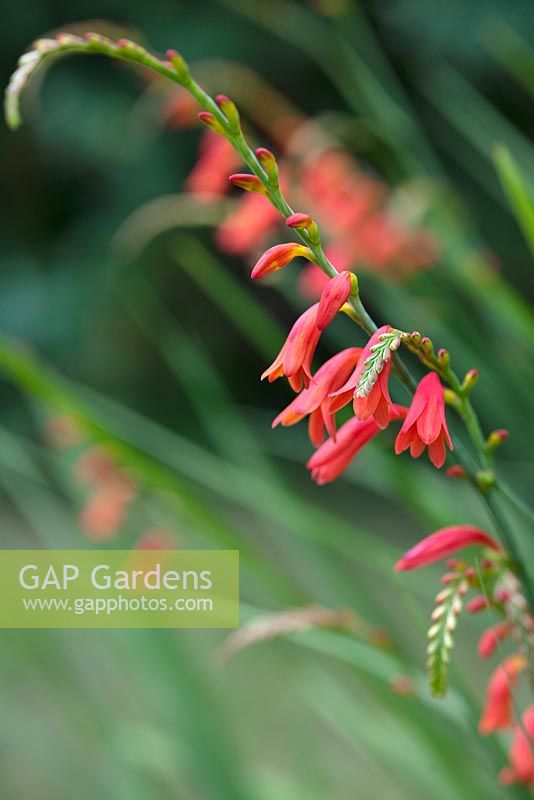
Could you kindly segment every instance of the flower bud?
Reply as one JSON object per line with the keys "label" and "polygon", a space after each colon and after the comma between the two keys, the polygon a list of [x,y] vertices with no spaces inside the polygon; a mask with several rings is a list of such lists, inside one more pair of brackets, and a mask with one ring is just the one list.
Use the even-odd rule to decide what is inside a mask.
{"label": "flower bud", "polygon": [[449,467],[445,471],[445,473],[448,477],[456,479],[465,480],[468,478],[466,470],[460,465],[454,465]]}
{"label": "flower bud", "polygon": [[258,261],[252,271],[251,276],[254,279],[262,278],[285,266],[295,258],[300,256],[312,260],[313,256],[312,252],[305,246],[293,242],[273,246],[266,251]]}
{"label": "flower bud", "polygon": [[220,135],[226,137],[226,133],[223,128],[211,112],[202,111],[198,115],[199,120],[211,130]]}
{"label": "flower bud", "polygon": [[477,485],[480,490],[484,492],[492,488],[495,484],[495,474],[493,470],[489,469],[487,470],[481,470],[475,474],[475,478]]}
{"label": "flower bud", "polygon": [[446,369],[450,364],[450,356],[449,352],[445,349],[441,348],[438,352],[437,356],[438,358],[439,365],[442,369]]}
{"label": "flower bud", "polygon": [[479,373],[477,369],[473,369],[467,372],[462,383],[461,390],[464,393],[468,393],[472,391],[478,381]]}
{"label": "flower bud", "polygon": [[260,194],[267,195],[267,191],[261,181],[254,175],[246,173],[237,173],[228,177],[231,184],[246,191]]}
{"label": "flower bud", "polygon": [[486,609],[489,605],[488,600],[485,596],[479,595],[468,602],[466,606],[466,610],[471,613],[477,613],[482,611]]}
{"label": "flower bud", "polygon": [[490,433],[487,439],[486,443],[485,450],[487,454],[491,454],[507,439],[509,435],[509,431],[505,429],[499,429]]}
{"label": "flower bud", "polygon": [[240,116],[236,106],[226,95],[218,94],[215,99],[217,104],[233,128],[239,128],[240,122]]}
{"label": "flower bud", "polygon": [[271,151],[263,147],[261,147],[256,149],[255,153],[261,165],[265,171],[271,182],[276,184],[278,181],[278,166],[275,157]]}
{"label": "flower bud", "polygon": [[182,56],[175,50],[167,50],[166,55],[168,60],[176,72],[180,82],[185,82],[190,76],[188,64]]}

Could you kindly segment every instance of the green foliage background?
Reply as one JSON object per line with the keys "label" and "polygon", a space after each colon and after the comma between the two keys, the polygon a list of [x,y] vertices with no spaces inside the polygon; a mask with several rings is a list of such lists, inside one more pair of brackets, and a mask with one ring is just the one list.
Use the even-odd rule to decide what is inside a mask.
{"label": "green foliage background", "polygon": [[[388,436],[361,455],[342,482],[320,489],[312,485],[302,467],[309,453],[304,427],[270,432],[270,420],[290,396],[284,386],[259,386],[258,375],[275,354],[295,313],[289,277],[283,294],[249,284],[240,262],[220,258],[209,230],[182,229],[164,234],[126,266],[109,244],[126,217],[150,198],[177,191],[195,159],[198,133],[161,131],[137,75],[101,59],[71,59],[51,69],[43,86],[27,100],[27,125],[16,135],[1,130],[2,246],[0,483],[3,547],[85,545],[77,520],[81,498],[72,478],[73,455],[48,450],[41,431],[44,416],[65,409],[81,414],[94,441],[104,443],[143,486],[118,543],[128,548],[148,526],[165,525],[183,547],[239,547],[242,553],[243,619],[308,603],[351,608],[370,624],[388,630],[393,646],[387,651],[352,633],[318,630],[255,646],[222,669],[213,661],[221,632],[6,631],[1,634],[2,796],[7,798],[198,799],[297,800],[380,797],[421,799],[526,797],[525,791],[500,789],[496,777],[505,757],[506,739],[481,740],[475,732],[485,679],[492,668],[474,656],[481,619],[461,619],[450,693],[442,703],[430,700],[424,674],[426,624],[440,571],[397,577],[391,567],[404,548],[440,525],[467,522],[490,525],[483,508],[465,485],[449,482],[426,464],[392,457]],[[347,145],[394,188],[407,180],[427,182],[434,198],[428,222],[444,246],[437,268],[402,285],[362,276],[362,292],[376,317],[422,331],[450,350],[459,369],[479,368],[482,376],[474,397],[487,429],[509,427],[512,437],[502,450],[502,471],[525,496],[532,495],[533,279],[529,206],[534,170],[531,147],[534,52],[528,44],[534,21],[530,4],[481,3],[462,6],[403,1],[378,3],[233,0],[197,2],[20,2],[4,16],[0,55],[5,84],[19,54],[38,36],[71,22],[103,18],[132,29],[156,51],[176,46],[191,63],[217,57],[248,64],[311,116],[334,112],[351,124]],[[510,183],[510,163],[500,158],[501,175],[517,207],[525,190],[527,213],[515,217],[492,160],[498,142],[509,147],[522,184]],[[532,563],[532,531],[506,507],[527,563]],[[322,357],[355,333],[340,321],[325,339]],[[389,685],[398,674],[412,677],[414,695],[398,696]]]}

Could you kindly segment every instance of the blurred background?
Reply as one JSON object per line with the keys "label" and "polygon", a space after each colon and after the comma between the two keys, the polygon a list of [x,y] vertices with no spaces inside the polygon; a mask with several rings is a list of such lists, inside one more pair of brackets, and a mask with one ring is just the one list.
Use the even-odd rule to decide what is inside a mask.
{"label": "blurred background", "polygon": [[[401,800],[528,797],[526,790],[501,788],[496,777],[505,760],[506,738],[481,739],[476,732],[485,681],[495,665],[476,660],[476,642],[484,620],[461,618],[449,693],[444,701],[432,701],[425,680],[425,629],[439,581],[439,568],[399,578],[392,567],[405,548],[441,525],[471,522],[489,528],[491,524],[472,490],[421,463],[392,455],[393,432],[387,432],[361,454],[344,477],[332,486],[316,487],[304,468],[311,451],[304,425],[271,431],[271,419],[292,399],[286,383],[260,384],[259,375],[275,357],[294,318],[317,296],[317,275],[300,265],[263,284],[250,285],[248,270],[265,246],[288,238],[263,203],[227,191],[226,176],[241,166],[195,122],[196,111],[179,90],[123,65],[95,57],[63,59],[35,80],[24,98],[25,125],[16,135],[1,127],[2,227],[0,488],[2,547],[229,547],[241,550],[243,640],[219,631],[2,631],[1,796],[21,800],[113,799],[330,800],[376,796]],[[5,85],[18,57],[38,35],[66,29],[130,36],[158,52],[176,47],[209,90],[226,92],[239,104],[251,140],[271,147],[283,159],[283,181],[291,203],[318,216],[337,265],[358,270],[363,298],[375,317],[409,330],[420,330],[451,351],[458,372],[477,367],[482,375],[474,397],[486,431],[505,426],[512,433],[501,454],[502,472],[524,496],[532,495],[533,212],[528,195],[534,180],[531,144],[534,84],[533,13],[528,3],[483,2],[461,5],[409,2],[211,0],[179,2],[21,0],[3,19],[0,59]],[[320,342],[320,360],[364,339],[348,320],[336,320]],[[528,562],[533,550],[525,521],[502,505]],[[255,621],[269,615],[261,634]]]}

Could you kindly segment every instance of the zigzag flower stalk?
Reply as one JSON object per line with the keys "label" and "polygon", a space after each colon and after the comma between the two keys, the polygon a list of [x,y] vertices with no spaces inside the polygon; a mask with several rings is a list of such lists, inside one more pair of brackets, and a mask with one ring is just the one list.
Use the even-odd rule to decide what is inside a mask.
{"label": "zigzag flower stalk", "polygon": [[[278,161],[268,148],[252,149],[244,136],[238,110],[226,95],[209,96],[194,80],[184,59],[173,49],[162,60],[128,39],[116,41],[91,33],[83,37],[66,34],[36,41],[31,51],[23,55],[6,92],[6,118],[12,129],[20,125],[20,95],[30,78],[48,58],[66,53],[104,54],[149,69],[183,87],[203,108],[198,117],[209,130],[226,140],[251,172],[231,174],[229,183],[244,190],[253,202],[252,215],[266,197],[300,241],[272,246],[253,267],[252,278],[264,278],[301,256],[325,274],[320,301],[306,310],[294,324],[276,360],[262,375],[271,381],[285,375],[297,396],[272,424],[292,425],[308,415],[311,443],[318,448],[307,464],[316,483],[325,484],[339,477],[362,448],[395,420],[404,420],[394,447],[398,455],[408,448],[415,459],[428,447],[430,460],[439,469],[446,460],[446,448],[455,449],[459,463],[448,473],[468,480],[481,494],[502,542],[476,527],[461,524],[437,532],[406,553],[397,564],[397,571],[419,568],[466,547],[482,547],[482,559],[471,565],[455,560],[443,578],[444,588],[438,594],[429,633],[428,664],[432,691],[438,696],[444,693],[456,625],[464,606],[464,597],[473,587],[479,594],[467,607],[474,612],[488,609],[502,617],[502,627],[492,627],[481,645],[481,655],[490,656],[504,637],[513,642],[517,652],[504,661],[490,682],[485,710],[480,725],[483,734],[514,723],[510,689],[521,674],[532,675],[532,653],[534,637],[531,590],[527,574],[494,497],[495,491],[505,491],[511,502],[534,519],[534,513],[498,480],[493,465],[494,452],[507,436],[501,428],[485,436],[470,399],[479,372],[471,369],[461,380],[453,370],[449,353],[443,348],[436,353],[432,342],[417,331],[405,332],[388,323],[378,327],[363,305],[356,275],[337,269],[324,252],[318,223],[305,211],[294,212],[280,188]],[[332,358],[314,373],[312,362],[321,333],[335,318],[338,312],[344,312],[370,336],[362,352],[352,346]],[[504,781],[533,782],[534,769],[524,749],[533,727],[530,709],[516,733],[510,754],[510,767],[501,774]],[[459,414],[471,443],[468,451],[459,439],[451,440],[445,413],[446,403]],[[409,409],[390,400],[389,375],[395,374],[414,396]],[[426,371],[418,387],[396,352],[402,346],[415,355]],[[336,433],[335,414],[351,402],[354,414]],[[225,161],[232,170],[235,163],[226,151]],[[323,442],[325,427],[331,437]]]}

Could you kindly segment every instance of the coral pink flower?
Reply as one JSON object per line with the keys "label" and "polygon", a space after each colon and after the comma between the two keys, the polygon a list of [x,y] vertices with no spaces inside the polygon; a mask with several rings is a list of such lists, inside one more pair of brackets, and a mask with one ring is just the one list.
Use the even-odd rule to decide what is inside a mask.
{"label": "coral pink flower", "polygon": [[485,659],[490,657],[495,651],[499,643],[509,635],[512,628],[510,624],[506,622],[501,622],[485,630],[479,640],[477,653],[478,652],[479,657]]}
{"label": "coral pink flower", "polygon": [[258,244],[265,240],[277,226],[279,221],[279,213],[269,201],[260,194],[253,193],[244,195],[240,200],[235,211],[226,218],[217,229],[215,238],[218,246],[226,253],[248,256],[253,252],[257,252]]}
{"label": "coral pink flower", "polygon": [[355,370],[353,374],[344,386],[334,393],[333,400],[331,405],[332,411],[337,411],[353,398],[354,415],[363,422],[372,416],[380,429],[385,429],[389,423],[391,403],[388,386],[388,380],[391,368],[391,358],[381,365],[381,369],[371,389],[365,394],[359,394],[359,386],[364,372],[368,367],[368,360],[374,356],[373,348],[381,342],[380,337],[391,330],[391,325],[384,325],[371,336],[364,348]]}
{"label": "coral pink flower", "polygon": [[262,278],[282,268],[291,262],[295,258],[300,256],[309,259],[312,257],[312,253],[306,246],[293,242],[276,245],[268,249],[261,257],[256,264],[251,273],[251,278],[256,279]]}
{"label": "coral pink flower", "polygon": [[507,658],[496,670],[491,677],[487,687],[485,707],[479,725],[480,734],[486,735],[495,731],[511,727],[513,723],[513,707],[512,688],[517,682],[518,677],[526,666],[526,658],[518,653]]}
{"label": "coral pink flower", "polygon": [[342,271],[328,281],[321,294],[317,318],[317,326],[321,331],[325,329],[349,298],[352,287],[353,274],[347,271]]}
{"label": "coral pink flower", "polygon": [[320,332],[316,325],[318,302],[303,313],[294,324],[279,354],[271,366],[262,374],[261,379],[267,378],[271,382],[283,376],[287,377],[292,388],[296,391],[300,391],[303,383],[307,386],[312,376],[311,371],[311,364],[316,347],[320,337]]}
{"label": "coral pink flower", "polygon": [[466,606],[466,610],[471,613],[477,613],[484,610],[488,608],[488,600],[485,596],[479,595],[468,602]]}
{"label": "coral pink flower", "polygon": [[349,348],[339,353],[324,363],[314,375],[308,387],[301,392],[275,419],[272,424],[273,428],[280,424],[284,426],[290,426],[296,424],[309,414],[309,434],[311,442],[317,447],[324,441],[325,427],[330,435],[335,439],[335,416],[330,411],[329,394],[344,383],[356,364],[361,352],[361,348]]}
{"label": "coral pink flower", "polygon": [[[358,452],[375,436],[381,431],[373,418],[362,421],[354,417],[344,424],[339,430],[335,440],[331,438],[321,445],[308,462],[307,467],[311,472],[312,479],[320,486],[331,482],[338,478],[348,467]],[[404,417],[407,409],[397,405],[391,405],[390,414],[392,419],[399,419]]]}
{"label": "coral pink flower", "polygon": [[488,534],[479,528],[471,525],[457,525],[441,529],[425,538],[404,554],[395,566],[395,571],[403,571],[416,569],[442,559],[459,550],[471,545],[481,545],[496,551],[502,550],[499,543]]}
{"label": "coral pink flower", "polygon": [[228,174],[241,163],[241,158],[227,141],[211,131],[205,131],[201,141],[199,159],[186,180],[186,187],[201,198],[210,199],[225,194],[228,188]]}
{"label": "coral pink flower", "polygon": [[395,444],[395,451],[398,455],[410,447],[411,457],[418,458],[427,446],[430,460],[438,468],[442,467],[446,457],[445,442],[451,451],[453,447],[446,423],[445,413],[444,390],[436,373],[430,371],[420,382],[416,390],[406,418],[397,437]]}
{"label": "coral pink flower", "polygon": [[522,726],[516,726],[512,743],[509,753],[510,766],[503,769],[500,774],[500,780],[502,784],[507,785],[518,782],[528,785],[534,785],[534,706],[530,706],[522,715]]}

